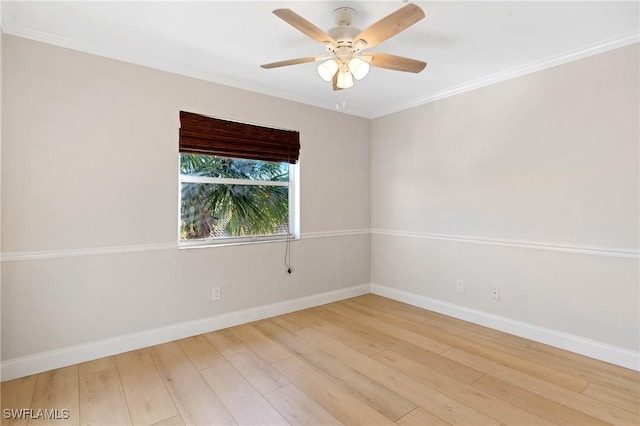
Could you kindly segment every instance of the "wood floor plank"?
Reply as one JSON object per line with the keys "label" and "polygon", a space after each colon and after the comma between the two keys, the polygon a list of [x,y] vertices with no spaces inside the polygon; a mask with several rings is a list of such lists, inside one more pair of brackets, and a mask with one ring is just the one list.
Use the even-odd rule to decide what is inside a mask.
{"label": "wood floor plank", "polygon": [[396,339],[375,329],[325,309],[315,309],[311,311],[311,315],[319,319],[321,323],[314,328],[321,330],[325,333],[341,341],[356,350],[364,354],[369,355],[379,352],[387,348]]}
{"label": "wood floor plank", "polygon": [[354,320],[362,324],[376,329],[389,335],[435,353],[442,353],[450,347],[446,344],[402,328],[381,320],[377,317],[372,317],[356,311],[342,304],[325,305],[325,309]]}
{"label": "wood floor plank", "polygon": [[35,410],[41,409],[58,410],[68,410],[69,418],[63,421],[56,419],[49,419],[45,418],[30,420],[28,425],[57,425],[61,424],[70,425],[80,425],[80,420],[78,378],[78,365],[70,366],[38,374],[31,408]]}
{"label": "wood floor plank", "polygon": [[[382,307],[376,303],[375,304],[376,300],[374,300],[374,303],[367,303],[368,300],[372,300],[366,295],[361,296],[349,299],[346,301],[354,302],[351,307],[361,313],[371,316],[376,316],[389,311],[384,309],[391,304],[388,304]],[[420,317],[416,316],[413,318],[420,319]]]}
{"label": "wood floor plank", "polygon": [[[437,369],[453,378],[467,383],[471,383],[481,377],[484,373],[474,370],[435,353],[416,346],[408,342],[383,333],[373,328],[327,310],[317,308],[310,311],[331,327],[319,326],[313,327],[368,356],[388,348]],[[370,344],[374,345],[371,351],[363,350]]]}
{"label": "wood floor plank", "polygon": [[290,384],[281,388],[263,395],[287,420],[291,425],[328,426],[335,426],[342,425],[342,423],[312,399],[294,385]]}
{"label": "wood floor plank", "polygon": [[314,316],[312,314],[315,308],[312,308],[298,311],[288,314],[287,313],[287,317],[292,319],[299,324],[303,327],[318,326],[317,318]]}
{"label": "wood floor plank", "polygon": [[33,375],[13,380],[2,382],[0,389],[0,403],[3,414],[1,424],[8,426],[25,426],[28,420],[21,416],[19,417],[16,411],[9,411],[14,414],[6,417],[4,416],[5,410],[18,410],[32,407],[32,402],[34,394],[37,375]]}
{"label": "wood floor plank", "polygon": [[93,425],[97,426],[101,425],[110,426],[115,425],[124,426],[132,424],[117,368],[115,367],[105,370],[103,369],[93,373],[80,376],[79,386],[80,408],[80,423],[84,425]]}
{"label": "wood floor plank", "polygon": [[464,339],[495,349],[503,350],[509,348],[515,351],[526,351],[531,341],[519,337],[493,330],[489,330],[478,325],[473,324],[459,325],[463,321],[454,322],[449,319],[429,318],[422,321],[420,324],[434,329],[443,331]]}
{"label": "wood floor plank", "polygon": [[308,328],[297,332],[310,343],[322,349],[330,355],[370,378],[448,422],[454,424],[499,425],[498,421],[483,414],[453,399],[433,388],[356,351],[316,330]]}
{"label": "wood floor plank", "polygon": [[273,365],[294,384],[345,425],[393,425],[394,423],[358,399],[345,389],[296,356],[283,360]]}
{"label": "wood floor plank", "polygon": [[381,320],[410,331],[440,341],[445,342],[449,345],[483,357],[526,373],[535,377],[542,378],[547,381],[577,392],[581,392],[585,388],[588,383],[586,380],[560,371],[513,355],[481,344],[475,343],[468,338],[460,337],[452,333],[451,330],[439,329],[418,324],[403,319],[389,314],[384,314],[378,317]]}
{"label": "wood floor plank", "polygon": [[116,361],[126,400],[128,404],[132,422],[136,425],[151,425],[161,421],[178,415],[178,411],[147,349],[142,349],[116,355]]}
{"label": "wood floor plank", "polygon": [[101,371],[111,369],[116,367],[115,357],[109,356],[86,362],[78,364],[78,373],[80,377],[91,374]]}
{"label": "wood floor plank", "polygon": [[155,423],[151,426],[185,426],[185,424],[180,415],[179,415],[163,420],[157,423]]}
{"label": "wood floor plank", "polygon": [[635,371],[618,366],[606,363],[564,350],[539,343],[531,343],[530,350],[532,355],[538,359],[590,381],[598,383],[612,388],[616,388],[640,397],[640,372]]}
{"label": "wood floor plank", "polygon": [[446,422],[438,417],[428,412],[421,407],[418,407],[410,413],[405,416],[396,422],[397,426],[426,426],[424,425],[433,426],[450,426],[451,424]]}
{"label": "wood floor plank", "polygon": [[281,346],[261,333],[258,329],[251,325],[242,325],[230,329],[230,331],[246,345],[267,362],[270,363],[274,363],[292,356],[292,354]]}
{"label": "wood floor plank", "polygon": [[500,380],[491,376],[485,376],[472,385],[473,386],[495,396],[527,410],[535,414],[559,425],[590,425],[603,426],[609,423],[607,423],[556,402],[523,389],[517,386]]}
{"label": "wood floor plank", "polygon": [[165,344],[154,346],[149,349],[151,355],[162,377],[165,384],[175,403],[182,418],[187,425],[211,425],[236,424],[232,417],[176,342],[171,342]]}
{"label": "wood floor plank", "polygon": [[355,396],[379,412],[390,420],[395,421],[415,408],[415,404],[400,396],[383,386],[332,357],[322,350],[310,345],[296,334],[308,329],[306,328],[292,333],[272,322],[263,322],[257,326],[262,331],[273,339],[279,342],[291,352],[326,375],[349,391]]}
{"label": "wood floor plank", "polygon": [[514,369],[453,347],[442,355],[484,372],[489,375],[550,400],[560,403],[590,416],[612,424],[637,424],[640,420],[636,415],[612,405],[570,390],[536,377],[531,376]]}
{"label": "wood floor plank", "polygon": [[[584,382],[595,382],[612,388],[623,387],[627,392],[640,388],[640,373],[632,371],[628,377],[618,376],[612,371],[629,373],[631,370],[608,364],[555,348],[553,354],[537,350],[540,344],[532,342],[529,347],[524,348],[500,343],[499,339],[486,340],[482,339],[482,344],[536,364],[548,366],[553,369],[580,379]],[[469,336],[462,335],[454,329],[439,324],[435,327],[449,334],[453,334],[464,339]],[[589,361],[590,366],[580,362],[581,358]],[[575,390],[580,387],[576,382]],[[629,376],[636,378],[630,380]],[[471,324],[469,328],[475,325]]]}
{"label": "wood floor plank", "polygon": [[269,392],[288,384],[288,380],[268,363],[261,358],[232,333],[227,329],[205,334],[205,336],[244,377],[262,394]]}
{"label": "wood floor plank", "polygon": [[450,328],[471,337],[475,337],[487,341],[493,342],[497,341],[501,347],[506,346],[522,349],[528,348],[532,341],[525,338],[506,333],[466,321],[430,311],[426,311],[425,319],[421,323],[429,324],[440,327]]}
{"label": "wood floor plank", "polygon": [[540,417],[473,387],[469,384],[457,382],[433,369],[389,350],[375,355],[373,358],[392,368],[433,387],[444,394],[488,416],[496,419],[505,424],[528,424],[540,426],[551,426],[555,424]]}
{"label": "wood floor plank", "polygon": [[269,319],[284,328],[290,331],[295,331],[305,327],[305,325],[297,321],[294,316],[286,315],[281,315]]}
{"label": "wood floor plank", "polygon": [[365,309],[369,310],[371,316],[376,316],[385,313],[393,313],[408,320],[419,322],[423,320],[429,314],[423,309],[419,308],[403,303],[371,294],[368,294],[338,302],[361,312],[366,313]]}
{"label": "wood floor plank", "polygon": [[202,335],[195,336],[183,339],[177,341],[181,348],[195,366],[200,371],[226,363],[228,362],[221,353]]}
{"label": "wood floor plank", "polygon": [[590,383],[582,393],[591,397],[611,404],[636,414],[640,415],[640,397],[618,389],[614,389],[597,383]]}
{"label": "wood floor plank", "polygon": [[476,335],[484,336],[484,340],[490,339],[493,340],[498,339],[502,345],[511,346],[517,348],[526,348],[530,345],[532,341],[518,336],[512,335],[475,324],[459,319],[410,305],[371,294],[348,300],[376,307],[385,313],[389,313],[404,319],[416,322],[430,322],[434,324],[442,324],[455,329],[467,330]]}
{"label": "wood floor plank", "polygon": [[389,349],[408,358],[425,365],[454,380],[468,384],[472,383],[485,374],[442,356],[407,343],[402,341],[390,345]]}
{"label": "wood floor plank", "polygon": [[551,346],[533,341],[530,347],[540,353],[545,353],[556,356],[558,358],[567,360],[571,362],[582,364],[590,368],[605,372],[613,376],[622,378],[634,384],[634,390],[638,390],[635,386],[639,386],[640,372],[620,366],[600,361],[599,360]]}
{"label": "wood floor plank", "polygon": [[202,371],[203,376],[209,385],[220,399],[239,425],[290,425],[269,402],[247,381],[242,376],[231,364],[222,364],[215,367]]}

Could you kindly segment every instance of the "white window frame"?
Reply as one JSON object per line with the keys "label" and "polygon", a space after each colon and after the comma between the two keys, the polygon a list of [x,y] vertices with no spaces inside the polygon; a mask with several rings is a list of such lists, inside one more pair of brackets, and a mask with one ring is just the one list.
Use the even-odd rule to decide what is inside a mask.
{"label": "white window frame", "polygon": [[[300,239],[300,224],[299,181],[299,164],[294,164],[288,163],[288,174],[289,180],[285,182],[281,181],[267,181],[244,179],[221,178],[202,176],[195,176],[179,174],[178,193],[178,248],[182,249],[232,245],[274,242]],[[226,184],[265,186],[275,186],[288,187],[289,225],[289,234],[278,234],[262,236],[254,236],[219,238],[210,238],[186,240],[180,240],[181,219],[182,215],[181,208],[182,204],[181,200],[182,186],[183,183]],[[180,170],[180,152],[178,158],[178,170]]]}

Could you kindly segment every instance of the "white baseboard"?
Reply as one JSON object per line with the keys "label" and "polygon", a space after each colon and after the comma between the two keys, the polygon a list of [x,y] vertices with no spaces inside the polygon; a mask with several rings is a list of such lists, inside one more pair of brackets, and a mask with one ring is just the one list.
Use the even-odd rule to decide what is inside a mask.
{"label": "white baseboard", "polygon": [[198,320],[185,322],[146,331],[40,353],[24,357],[3,361],[0,366],[0,375],[3,381],[21,377],[121,353],[204,333],[296,311],[342,300],[369,293],[370,287],[369,283],[351,287],[233,312]]}
{"label": "white baseboard", "polygon": [[635,370],[640,372],[640,353],[626,349],[562,332],[507,318],[481,311],[380,285],[371,284],[371,293],[422,308],[460,319],[559,348],[617,365]]}

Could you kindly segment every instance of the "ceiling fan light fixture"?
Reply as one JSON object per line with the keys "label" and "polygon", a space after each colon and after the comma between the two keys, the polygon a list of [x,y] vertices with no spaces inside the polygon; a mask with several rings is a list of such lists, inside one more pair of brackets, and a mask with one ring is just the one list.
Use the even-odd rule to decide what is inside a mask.
{"label": "ceiling fan light fixture", "polygon": [[354,83],[353,82],[352,74],[349,70],[339,71],[337,78],[336,86],[341,89],[347,89],[352,87]]}
{"label": "ceiling fan light fixture", "polygon": [[353,57],[349,62],[348,67],[351,72],[356,80],[360,80],[364,78],[368,73],[370,68],[369,63],[357,57]]}
{"label": "ceiling fan light fixture", "polygon": [[318,73],[322,79],[328,82],[332,80],[339,67],[337,62],[333,59],[330,59],[319,65],[317,69]]}

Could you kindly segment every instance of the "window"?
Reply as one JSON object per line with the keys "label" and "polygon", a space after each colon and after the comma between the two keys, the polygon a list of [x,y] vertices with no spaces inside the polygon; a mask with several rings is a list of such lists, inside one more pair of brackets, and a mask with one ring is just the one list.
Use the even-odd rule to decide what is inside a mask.
{"label": "window", "polygon": [[191,113],[181,112],[180,145],[180,213],[179,238],[182,246],[251,241],[286,239],[292,235],[297,236],[296,186],[297,174],[295,163],[299,154],[298,132],[275,129],[222,120]]}
{"label": "window", "polygon": [[219,239],[276,236],[287,236],[290,232],[290,167],[288,163],[269,162],[258,160],[236,159],[196,154],[184,154],[180,154],[181,209],[180,240]]}

